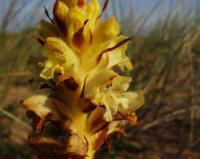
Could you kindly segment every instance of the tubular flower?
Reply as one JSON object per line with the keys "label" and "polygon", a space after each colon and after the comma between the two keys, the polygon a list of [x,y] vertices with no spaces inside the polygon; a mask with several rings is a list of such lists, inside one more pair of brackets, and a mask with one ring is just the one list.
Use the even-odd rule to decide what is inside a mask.
{"label": "tubular flower", "polygon": [[[117,67],[123,71],[132,69],[132,65],[129,59],[125,54],[130,38],[120,35],[120,27],[114,16],[102,21],[101,17],[109,1],[107,0],[101,11],[98,0],[91,0],[88,3],[84,0],[56,0],[53,11],[54,17],[49,22],[42,20],[39,25],[38,29],[40,35],[37,39],[43,47],[43,53],[45,60],[40,62],[42,69],[40,76],[44,79],[44,83],[41,88],[49,89],[48,94],[46,91],[42,94],[36,95],[22,101],[21,103],[27,110],[28,117],[32,119],[33,127],[33,132],[29,137],[29,144],[38,151],[38,156],[42,158],[53,158],[92,159],[97,151],[111,133],[118,132],[124,134],[123,127],[125,121],[135,126],[137,119],[134,111],[144,104],[144,98],[141,91],[132,92],[128,90],[131,81],[131,77],[122,76],[113,69]],[[55,131],[52,135],[51,128]]]}

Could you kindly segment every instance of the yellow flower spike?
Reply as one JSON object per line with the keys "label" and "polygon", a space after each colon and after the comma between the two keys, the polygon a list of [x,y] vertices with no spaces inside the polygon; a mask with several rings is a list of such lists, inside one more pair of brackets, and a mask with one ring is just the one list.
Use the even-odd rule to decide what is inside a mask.
{"label": "yellow flower spike", "polygon": [[[123,127],[127,122],[133,126],[137,123],[137,118],[134,112],[144,104],[144,99],[142,91],[128,91],[132,78],[127,76],[122,76],[117,72],[115,68],[121,68],[123,72],[125,69],[132,70],[132,65],[129,59],[126,55],[128,44],[131,39],[120,34],[120,27],[114,16],[102,21],[101,17],[107,6],[109,0],[105,0],[105,4],[101,10],[98,0],[91,0],[87,2],[86,0],[56,0],[53,12],[54,17],[51,23],[45,21],[41,21],[39,28],[40,37],[33,37],[43,46],[43,54],[46,59],[40,62],[43,68],[39,76],[44,79],[44,83],[41,88],[47,90],[45,95],[37,95],[22,101],[22,105],[28,110],[28,116],[32,119],[34,131],[29,137],[29,144],[37,150],[40,150],[39,154],[41,158],[58,158],[63,159],[67,158],[76,159],[93,159],[96,151],[98,150],[110,134],[117,132],[125,135]],[[52,127],[60,132],[56,135],[51,136],[48,131]]]}

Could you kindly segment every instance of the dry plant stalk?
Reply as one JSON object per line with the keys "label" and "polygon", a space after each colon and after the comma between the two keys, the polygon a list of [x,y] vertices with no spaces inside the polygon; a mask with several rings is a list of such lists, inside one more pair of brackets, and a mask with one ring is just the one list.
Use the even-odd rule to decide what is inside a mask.
{"label": "dry plant stalk", "polygon": [[[41,88],[48,88],[49,91],[42,94],[36,95],[22,101],[22,105],[26,108],[28,117],[32,119],[33,128],[33,132],[28,139],[29,144],[37,151],[39,158],[54,158],[89,159],[94,158],[95,153],[101,146],[111,133],[118,132],[124,134],[124,124],[127,122],[135,126],[137,119],[134,111],[144,104],[143,94],[139,91],[135,92],[128,91],[129,85],[132,80],[131,77],[121,76],[114,70],[119,67],[121,70],[132,69],[132,65],[125,53],[130,38],[120,35],[120,27],[114,16],[102,21],[101,17],[109,1],[107,0],[101,11],[98,0],[92,0],[88,3],[84,0],[56,0],[53,11],[54,18],[50,19],[51,23],[43,20],[40,22],[39,29],[40,36],[35,37],[43,47],[43,53],[46,60],[39,63],[43,68],[40,75],[45,81]],[[47,132],[51,126],[56,133],[52,133]]]}

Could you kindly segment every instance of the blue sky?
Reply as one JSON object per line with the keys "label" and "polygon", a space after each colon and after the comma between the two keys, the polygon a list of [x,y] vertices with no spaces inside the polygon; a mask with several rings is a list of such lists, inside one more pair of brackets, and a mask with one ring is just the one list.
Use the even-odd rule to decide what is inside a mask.
{"label": "blue sky", "polygon": [[[171,9],[174,12],[180,13],[184,19],[188,19],[190,15],[194,14],[197,9],[197,5],[200,0],[111,0],[107,12],[108,15],[115,14],[117,15],[118,20],[122,21],[122,19],[129,17],[133,18],[132,23],[137,22],[138,18],[142,21],[141,19],[145,20],[145,25],[147,26],[154,23],[160,19],[165,19]],[[3,18],[8,10],[9,5],[12,1],[16,1],[16,7],[14,8],[19,8],[24,5],[23,9],[12,21],[9,25],[7,29],[15,31],[15,30],[19,30],[27,27],[36,25],[39,21],[39,20],[45,16],[43,8],[44,4],[48,9],[50,13],[51,11],[54,0],[0,0],[0,20],[1,18],[0,24],[2,24]],[[105,0],[98,0],[102,3]],[[123,9],[123,14],[119,11]],[[28,2],[25,6],[23,3],[25,3]]]}

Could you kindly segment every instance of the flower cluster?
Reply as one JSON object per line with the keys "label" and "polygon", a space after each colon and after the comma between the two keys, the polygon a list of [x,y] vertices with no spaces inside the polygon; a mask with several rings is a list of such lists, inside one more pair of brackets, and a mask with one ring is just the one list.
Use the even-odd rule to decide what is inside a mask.
{"label": "flower cluster", "polygon": [[[29,144],[37,150],[40,157],[47,158],[53,158],[92,159],[95,153],[100,147],[111,133],[116,132],[124,133],[122,129],[125,120],[134,125],[137,120],[134,111],[144,104],[144,99],[141,91],[136,92],[128,91],[129,86],[132,79],[126,76],[122,76],[116,71],[116,68],[123,70],[132,69],[132,65],[125,53],[130,38],[120,35],[120,27],[114,16],[104,20],[100,19],[109,1],[107,0],[104,5],[101,10],[98,0],[90,0],[90,3],[83,0],[56,0],[53,11],[54,18],[49,22],[42,20],[39,25],[39,32],[40,36],[37,39],[41,44],[43,48],[43,54],[46,60],[39,63],[42,68],[40,75],[45,81],[44,87],[50,89],[49,93],[39,94],[22,101],[22,104],[27,110],[28,117],[32,118],[34,131],[29,137]],[[51,135],[45,132],[52,124],[59,133],[56,135]]]}

